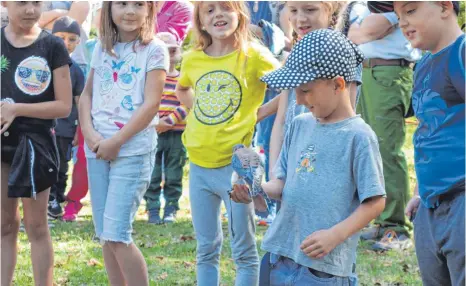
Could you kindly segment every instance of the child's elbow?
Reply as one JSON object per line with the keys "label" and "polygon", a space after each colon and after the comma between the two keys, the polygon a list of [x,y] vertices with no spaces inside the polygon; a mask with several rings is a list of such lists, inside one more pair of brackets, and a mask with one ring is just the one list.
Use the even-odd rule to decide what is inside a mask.
{"label": "child's elbow", "polygon": [[72,109],[72,105],[70,101],[69,105],[68,103],[61,103],[59,108],[57,108],[58,113],[57,116],[59,118],[67,118],[70,114]]}
{"label": "child's elbow", "polygon": [[384,210],[385,208],[386,198],[381,196],[377,198],[376,197],[374,204],[374,208],[377,214],[376,216],[378,217]]}

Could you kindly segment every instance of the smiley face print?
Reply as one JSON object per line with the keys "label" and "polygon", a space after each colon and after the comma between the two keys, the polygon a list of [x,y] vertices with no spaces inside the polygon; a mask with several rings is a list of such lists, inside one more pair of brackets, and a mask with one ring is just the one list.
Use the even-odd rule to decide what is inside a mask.
{"label": "smiley face print", "polygon": [[23,60],[18,66],[15,73],[15,82],[17,86],[20,90],[26,94],[33,96],[38,95],[44,92],[48,87],[51,81],[52,76],[50,68],[47,62],[44,58],[35,56],[31,56]]}
{"label": "smiley face print", "polygon": [[232,118],[240,106],[242,97],[242,92],[240,83],[233,75],[225,71],[214,71],[204,75],[197,81],[195,89],[196,91],[196,99],[194,109],[194,114],[199,121],[207,125],[216,125],[227,121]]}

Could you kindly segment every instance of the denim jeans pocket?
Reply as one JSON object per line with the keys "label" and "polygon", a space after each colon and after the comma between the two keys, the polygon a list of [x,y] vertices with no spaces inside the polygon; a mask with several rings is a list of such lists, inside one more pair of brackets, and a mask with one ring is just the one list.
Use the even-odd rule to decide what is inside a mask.
{"label": "denim jeans pocket", "polygon": [[[324,286],[324,285],[328,286],[333,285],[340,285],[339,277],[323,272],[313,269],[302,266],[302,275],[300,281],[305,282],[309,285]],[[298,285],[305,285],[305,283],[301,284]],[[330,276],[328,277],[322,277],[324,276]]]}
{"label": "denim jeans pocket", "polygon": [[269,254],[270,259],[269,260],[270,264],[270,268],[272,269],[275,268],[280,261],[281,259],[282,261],[282,256],[272,253]]}

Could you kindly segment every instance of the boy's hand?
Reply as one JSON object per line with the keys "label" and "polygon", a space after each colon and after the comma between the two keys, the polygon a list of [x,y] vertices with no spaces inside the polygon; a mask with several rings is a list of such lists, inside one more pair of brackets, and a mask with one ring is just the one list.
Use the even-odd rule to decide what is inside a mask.
{"label": "boy's hand", "polygon": [[96,158],[99,159],[107,161],[111,161],[115,160],[120,150],[121,146],[121,145],[117,140],[113,138],[112,138],[101,140],[98,144]]}
{"label": "boy's hand", "polygon": [[104,140],[103,136],[94,129],[93,129],[88,132],[85,132],[83,129],[83,135],[86,143],[91,150],[92,152],[96,153],[99,146],[100,141]]}
{"label": "boy's hand", "polygon": [[319,259],[322,258],[328,254],[337,246],[343,242],[339,235],[334,230],[330,229],[320,230],[313,233],[306,238],[302,243],[300,247],[303,252],[308,256],[315,259]]}
{"label": "boy's hand", "polygon": [[1,118],[1,129],[0,134],[3,134],[10,126],[16,117],[16,114],[15,103],[1,102],[0,105],[1,110],[0,114]]}
{"label": "boy's hand", "polygon": [[240,185],[236,184],[233,186],[233,190],[230,194],[231,199],[235,202],[238,203],[248,204],[252,202],[252,200],[249,195],[249,189],[247,185]]}
{"label": "boy's hand", "polygon": [[160,134],[172,129],[174,127],[168,123],[163,119],[162,118],[157,126],[156,124],[156,131],[159,135]]}
{"label": "boy's hand", "polygon": [[414,219],[414,216],[417,211],[420,204],[420,197],[418,196],[413,196],[408,203],[405,210],[405,214],[409,217],[411,221]]}

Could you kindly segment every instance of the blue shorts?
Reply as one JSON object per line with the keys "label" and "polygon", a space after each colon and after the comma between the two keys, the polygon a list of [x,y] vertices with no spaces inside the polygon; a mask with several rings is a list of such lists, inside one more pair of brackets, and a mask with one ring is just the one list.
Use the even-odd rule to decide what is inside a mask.
{"label": "blue shorts", "polygon": [[120,242],[128,244],[132,243],[132,224],[141,201],[149,185],[152,171],[154,166],[155,158],[155,151],[147,154],[127,157],[121,157],[111,162],[92,158],[87,158],[89,184],[90,188],[91,199],[93,218],[96,235],[103,242],[107,241]]}

